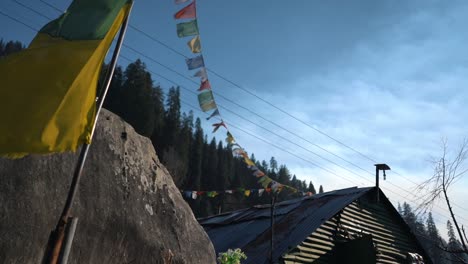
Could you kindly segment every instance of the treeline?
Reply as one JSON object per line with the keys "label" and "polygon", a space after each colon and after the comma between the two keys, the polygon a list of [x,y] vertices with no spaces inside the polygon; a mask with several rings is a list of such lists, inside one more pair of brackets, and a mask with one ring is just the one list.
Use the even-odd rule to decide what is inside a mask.
{"label": "treeline", "polygon": [[4,42],[4,40],[2,39],[0,39],[0,58],[12,53],[18,52],[24,48],[24,46],[21,42],[17,41],[12,41]]}
{"label": "treeline", "polygon": [[[257,189],[261,188],[255,178],[242,160],[233,156],[231,150],[222,140],[210,139],[202,129],[200,118],[195,118],[192,111],[187,113],[181,111],[180,91],[178,87],[171,87],[165,95],[160,86],[154,85],[152,77],[142,60],[136,60],[124,69],[120,66],[116,67],[109,91],[104,104],[105,108],[120,116],[135,128],[138,133],[151,139],[159,157],[171,174],[175,183],[181,190],[206,191],[240,190]],[[233,210],[261,203],[270,203],[270,196],[265,192],[261,197],[254,193],[247,197],[241,191],[230,195],[221,194],[215,197],[202,196],[194,200],[187,199],[197,217],[211,215],[224,211]],[[299,180],[289,170],[286,165],[280,165],[273,156],[268,162],[257,160],[252,153],[251,158],[257,166],[273,179],[296,188],[301,192],[308,192],[317,193],[313,183]],[[25,47],[20,41],[5,42],[0,39],[0,57],[19,51]],[[283,191],[278,197],[279,201],[292,198],[298,196]],[[102,79],[108,67],[104,64],[98,88],[102,87]],[[323,192],[323,187],[319,186],[319,193]],[[222,139],[226,136],[218,132]]]}
{"label": "treeline", "polygon": [[402,206],[399,203],[398,208],[399,213],[410,227],[435,264],[468,263],[468,254],[452,253],[449,252],[459,251],[463,248],[460,242],[456,237],[453,227],[450,221],[447,221],[447,232],[448,242],[441,237],[438,229],[435,223],[431,213],[430,213],[424,218],[417,215],[413,210],[410,205],[404,202]]}
{"label": "treeline", "polygon": [[[223,140],[210,139],[203,131],[200,118],[195,118],[192,111],[187,113],[181,111],[180,91],[178,87],[171,87],[165,95],[160,86],[154,86],[151,75],[142,61],[138,60],[127,66],[125,70],[117,66],[104,107],[117,114],[133,126],[138,133],[150,138],[161,160],[170,172],[176,185],[182,190],[205,191],[213,191],[255,189],[261,188],[256,179],[241,159],[234,157],[231,150],[224,142],[225,135],[221,132],[216,132]],[[266,192],[260,197],[256,193],[246,197],[241,191],[233,194],[221,194],[215,197],[208,197],[204,195],[193,200],[187,199],[197,217],[205,216],[262,203],[270,203],[270,196]],[[252,153],[251,158],[259,168],[265,172],[273,179],[296,188],[302,192],[308,192],[317,193],[314,184],[299,180],[289,170],[286,165],[280,165],[273,156],[268,162],[257,160]],[[289,199],[298,196],[284,192],[279,196],[279,200]],[[323,187],[319,186],[319,192],[323,192]],[[104,66],[103,73],[108,69]]]}

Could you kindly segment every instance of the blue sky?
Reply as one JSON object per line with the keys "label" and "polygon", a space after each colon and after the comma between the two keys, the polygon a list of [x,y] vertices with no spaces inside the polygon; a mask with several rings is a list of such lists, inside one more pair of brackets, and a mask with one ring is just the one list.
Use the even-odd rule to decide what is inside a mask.
{"label": "blue sky", "polygon": [[[468,80],[467,25],[468,2],[459,0],[451,1],[309,1],[253,1],[199,0],[197,4],[202,46],[206,65],[230,80],[304,121],[311,126],[350,146],[376,161],[389,164],[394,171],[387,173],[387,181],[382,182],[382,188],[393,202],[406,200],[414,205],[419,194],[414,187],[432,174],[430,159],[441,155],[441,139],[447,137],[450,149],[454,150],[467,135],[468,110],[465,106]],[[273,155],[281,163],[285,163],[298,178],[324,186],[326,190],[357,186],[368,186],[374,183],[374,163],[252,96],[213,75],[208,74],[214,91],[299,135],[302,139],[285,131],[218,96],[217,102],[238,114],[288,139],[284,140],[222,109],[221,112],[227,123],[239,126],[277,145],[278,149],[232,127],[231,130],[239,143],[249,152],[254,152],[257,158],[268,160]],[[131,24],[186,55],[191,56],[186,45],[187,39],[179,39],[175,31],[176,23],[171,16],[181,7],[168,0],[160,1],[137,1],[131,19]],[[194,74],[188,72],[182,57],[130,28],[125,43],[130,46],[187,76]],[[48,21],[27,10],[11,0],[2,0],[0,10],[32,26],[39,28]],[[0,15],[1,37],[29,43],[36,32]],[[451,188],[455,212],[462,217],[461,221],[468,227],[468,200],[464,193],[468,186],[468,181],[465,177]],[[143,57],[150,69],[195,92],[196,85]],[[51,17],[56,17],[59,13],[39,1],[17,0]],[[445,206],[441,204],[432,209],[441,229],[448,214]],[[182,99],[196,105],[196,96],[182,89]],[[71,0],[45,0],[64,10]],[[141,57],[125,47],[121,54],[132,59]],[[172,84],[154,75],[154,80],[167,90]],[[221,140],[225,134],[217,132],[216,137]],[[208,132],[211,124],[203,122]],[[325,152],[310,142],[333,153]],[[320,158],[311,151],[327,159]]]}

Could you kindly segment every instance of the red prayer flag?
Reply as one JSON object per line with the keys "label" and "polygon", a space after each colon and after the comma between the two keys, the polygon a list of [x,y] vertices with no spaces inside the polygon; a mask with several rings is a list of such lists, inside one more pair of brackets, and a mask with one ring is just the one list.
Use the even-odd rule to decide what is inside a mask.
{"label": "red prayer flag", "polygon": [[212,127],[213,125],[214,129],[212,133],[214,133],[218,130],[220,126],[222,126],[226,128],[227,128],[223,121],[222,122],[213,124]]}
{"label": "red prayer flag", "polygon": [[207,90],[211,89],[211,84],[210,86],[209,80],[204,80],[206,81],[202,81],[200,86],[198,90],[199,91]]}
{"label": "red prayer flag", "polygon": [[175,14],[174,17],[176,19],[187,19],[196,18],[196,9],[195,0],[193,2],[182,9]]}

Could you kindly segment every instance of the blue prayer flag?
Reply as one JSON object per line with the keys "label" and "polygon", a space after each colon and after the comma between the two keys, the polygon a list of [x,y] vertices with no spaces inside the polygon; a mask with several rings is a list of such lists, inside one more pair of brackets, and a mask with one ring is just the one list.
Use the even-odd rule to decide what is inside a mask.
{"label": "blue prayer flag", "polygon": [[189,70],[198,69],[196,68],[204,67],[204,63],[203,56],[201,55],[193,58],[186,59],[186,63],[188,67]]}

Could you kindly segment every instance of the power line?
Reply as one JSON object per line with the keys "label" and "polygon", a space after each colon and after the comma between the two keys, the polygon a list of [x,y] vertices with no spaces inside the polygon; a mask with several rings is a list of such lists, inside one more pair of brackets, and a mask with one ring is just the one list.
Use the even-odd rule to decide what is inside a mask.
{"label": "power line", "polygon": [[[21,21],[14,18],[0,11],[1,13],[2,14],[19,23],[20,23],[29,28],[32,29],[37,32],[38,30],[26,24]],[[153,60],[162,66],[182,76],[187,79],[186,77],[174,70],[173,70],[166,66],[162,64],[151,58],[151,61],[152,60]],[[402,197],[401,195],[389,189],[391,192]],[[335,175],[338,176],[336,173],[332,172],[327,169],[324,169],[329,172],[330,172]],[[127,47],[136,52],[136,51],[136,50],[128,46]],[[142,57],[143,56],[150,58],[144,54],[141,53]],[[409,192],[404,189],[400,188],[402,190],[406,192]],[[465,219],[461,217],[459,215],[458,217],[463,219]],[[195,83],[197,83],[192,80],[191,81]],[[230,100],[228,99],[224,97],[226,100]],[[162,75],[157,74],[160,76]],[[255,115],[259,116],[258,114]],[[322,166],[317,166],[319,167],[321,167]],[[140,53],[141,52],[137,52],[138,53]],[[318,165],[314,165],[316,166]],[[367,178],[366,179],[367,181]]]}
{"label": "power line", "polygon": [[[300,156],[299,156],[292,152],[284,148],[266,140],[258,136],[230,123],[229,126],[237,129],[242,132],[259,140],[267,144],[296,157],[317,167],[320,169],[324,170],[335,176],[345,180],[352,183],[353,185],[356,183],[344,177],[337,174],[336,173],[314,163]],[[197,107],[196,107],[189,103],[183,100],[181,100],[182,103],[189,106],[191,108],[206,115],[208,115],[202,111]],[[388,191],[398,196],[403,197],[403,196],[390,189],[388,189]],[[435,211],[433,213],[441,216],[448,219],[448,217],[447,216],[442,214]],[[434,220],[439,222],[439,223],[443,220],[434,219]]]}
{"label": "power line", "polygon": [[[377,161],[373,159],[352,147],[339,140],[316,128],[312,126],[281,108],[278,107],[272,103],[238,84],[213,70],[213,69],[206,67],[207,70],[215,75],[219,78],[229,83],[235,87],[242,90],[267,104],[303,124],[323,135],[345,147],[357,153],[361,156],[377,164]],[[129,27],[150,39],[155,42],[170,50],[180,56],[186,58],[190,58],[187,56],[156,38],[147,33],[132,25],[129,25]],[[418,186],[419,184],[413,181],[407,177],[394,170],[392,170],[393,173]],[[305,140],[313,145],[317,145],[309,141]],[[347,161],[338,156],[341,159],[347,162]],[[337,156],[336,154],[332,153],[332,155]],[[317,146],[323,150],[324,148]],[[327,149],[326,151],[330,153]]]}
{"label": "power line", "polygon": [[[147,55],[127,45],[123,44],[125,48],[129,49],[137,54],[146,58],[152,61],[174,73],[186,79],[195,84],[199,84],[198,83],[175,70],[162,63]],[[224,99],[225,100],[237,105],[237,106],[246,110],[250,113],[264,120],[272,123],[275,124],[275,123],[267,119],[253,111],[243,106],[238,104],[230,99],[214,91],[213,92],[214,94]],[[417,194],[404,189],[401,187],[390,182],[389,183],[389,184],[417,198],[418,198]],[[192,93],[196,94],[196,93],[192,91],[181,86],[184,90],[190,91]],[[277,125],[277,126],[281,128],[281,126]],[[373,175],[374,176],[375,175],[371,173],[371,175]],[[327,160],[329,159],[323,158]],[[337,163],[331,162],[335,164]],[[259,126],[258,124],[255,125]],[[343,166],[338,165],[341,167]],[[355,174],[354,172],[351,173]]]}
{"label": "power line", "polygon": [[[300,119],[270,102],[264,99],[247,89],[209,68],[206,69],[208,70],[219,78],[242,90],[285,114],[309,127],[321,134],[327,137],[349,149],[359,154],[363,157],[377,164],[377,161],[333,137],[330,136],[326,133],[308,124],[304,121]],[[302,137],[278,124],[259,115],[247,108],[242,106],[218,93],[214,92],[214,94],[243,109],[272,124],[322,150],[336,157],[361,170],[373,175],[373,173],[366,170],[352,162],[351,162],[332,152]],[[187,56],[154,37],[135,26],[129,23],[129,27],[143,35],[149,39],[170,50],[180,56],[187,58],[189,57]],[[172,69],[148,56],[129,46],[124,44],[125,47],[130,49],[140,55],[149,59],[163,67],[192,82],[198,84],[193,80],[188,78],[184,75]],[[419,186],[419,184],[404,176],[392,169],[393,173],[412,183],[416,186]],[[63,12],[62,10],[43,0],[39,1],[58,11]],[[456,204],[454,205],[468,212],[468,210]],[[415,193],[407,192],[410,194],[416,197]],[[389,183],[392,185],[397,186],[391,183]]]}
{"label": "power line", "polygon": [[10,0],[21,6],[42,17],[43,18],[47,19],[48,20],[52,20],[52,18],[45,15],[40,12],[16,0]]}
{"label": "power line", "polygon": [[[328,169],[318,165],[311,161],[297,155],[292,152],[287,150],[283,147],[279,147],[274,144],[263,139],[253,134],[231,124],[229,125],[233,127],[239,129],[239,130],[260,140],[265,143],[272,145],[274,147],[286,152],[290,154],[319,168],[343,179],[350,181],[349,179],[343,177]],[[185,87],[166,77],[153,71],[149,70],[149,72],[158,76],[191,93],[196,95],[197,93]],[[416,195],[402,188],[391,183],[388,183],[405,192],[413,195],[417,197]],[[405,199],[404,196],[388,188],[388,191],[400,197]],[[122,57],[132,63],[132,60],[122,55]],[[435,205],[446,212],[448,210],[437,205]],[[433,212],[436,214],[438,214],[444,217],[448,217],[435,211]],[[361,176],[360,177],[365,179],[370,182],[373,183],[372,181]],[[227,108],[223,106],[223,105],[217,104],[225,109]],[[202,112],[202,111],[195,107],[195,110]],[[462,219],[466,220],[464,217],[456,216]],[[273,133],[270,130],[266,130],[271,133]],[[162,64],[158,62],[159,66]],[[253,123],[257,126],[259,124]],[[190,106],[194,109],[193,105]],[[165,64],[164,67],[168,67]],[[229,112],[233,112],[230,109]],[[351,183],[355,183],[351,181]],[[181,73],[176,72],[179,74]]]}
{"label": "power line", "polygon": [[65,12],[59,8],[58,8],[55,6],[43,0],[38,0],[43,3],[49,7],[61,13]]}
{"label": "power line", "polygon": [[[258,99],[264,102],[287,115],[304,124],[316,131],[342,145],[349,149],[350,149],[359,154],[365,158],[377,164],[377,161],[367,156],[353,148],[338,140],[330,136],[324,132],[310,125],[290,114],[284,110],[276,106],[272,103],[260,97],[249,90],[244,88],[241,86],[219,74],[212,69],[206,67],[207,70],[215,75],[219,78],[244,91],[248,93]],[[189,58],[189,57],[180,52],[161,41],[145,32],[132,25],[129,25],[132,29],[136,31],[145,36],[151,40],[157,43],[179,55],[185,58]],[[332,155],[337,157],[342,160],[362,170],[367,171],[361,167],[356,165],[328,150],[294,133],[294,135]],[[396,171],[392,170],[393,173],[416,185],[417,186],[419,184],[404,176]],[[274,125],[281,127],[275,122]],[[272,122],[263,118],[265,120],[271,123]],[[238,104],[230,101],[238,106]],[[281,128],[289,132],[287,129]],[[185,78],[185,75],[180,75]],[[243,108],[247,110],[246,108],[242,107]],[[189,80],[193,82],[193,80]],[[164,68],[168,69],[167,67]]]}
{"label": "power line", "polygon": [[0,10],[0,14],[4,15],[4,16],[9,18],[14,21],[23,25],[24,26],[25,26],[30,29],[36,32],[40,31],[39,30],[19,20],[7,14]]}

